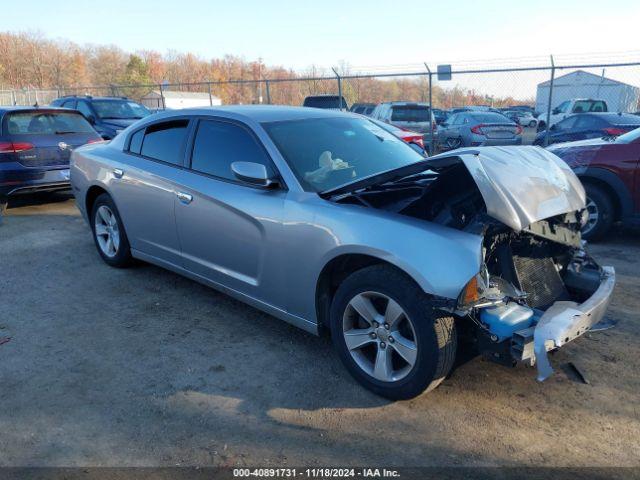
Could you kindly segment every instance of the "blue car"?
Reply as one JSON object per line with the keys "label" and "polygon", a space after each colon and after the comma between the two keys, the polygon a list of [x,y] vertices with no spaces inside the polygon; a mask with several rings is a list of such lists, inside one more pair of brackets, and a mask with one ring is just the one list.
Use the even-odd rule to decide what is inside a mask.
{"label": "blue car", "polygon": [[138,120],[153,113],[144,106],[132,100],[125,97],[95,97],[87,95],[88,96],[67,96],[59,98],[50,103],[53,106],[74,109],[79,111],[102,137],[103,139],[108,140],[112,139],[122,130]]}
{"label": "blue car", "polygon": [[26,192],[63,190],[69,188],[69,161],[72,150],[84,144],[103,141],[100,136],[80,113],[64,109],[54,108],[20,107],[0,107],[0,217],[7,203],[9,195]]}
{"label": "blue car", "polygon": [[[640,127],[640,117],[631,114],[607,112],[605,113],[585,113],[572,115],[564,119],[553,125],[549,131],[549,144],[582,140],[595,138],[610,137],[618,136]],[[546,131],[542,131],[537,134],[534,145],[544,146]]]}

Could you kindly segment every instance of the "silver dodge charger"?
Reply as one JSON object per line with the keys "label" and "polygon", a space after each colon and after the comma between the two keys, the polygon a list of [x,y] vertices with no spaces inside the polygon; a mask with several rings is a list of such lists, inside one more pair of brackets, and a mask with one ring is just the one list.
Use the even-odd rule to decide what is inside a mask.
{"label": "silver dodge charger", "polygon": [[457,150],[426,159],[402,141],[362,116],[310,108],[263,106],[232,106],[181,110],[152,115],[127,128],[110,143],[85,146],[74,151],[71,161],[71,182],[79,209],[91,227],[98,253],[112,267],[130,266],[134,258],[155,264],[222,291],[314,334],[329,331],[342,362],[355,379],[373,392],[392,399],[406,399],[436,387],[451,371],[458,348],[468,348],[508,366],[522,361],[537,366],[539,381],[553,373],[546,353],[584,334],[603,318],[616,280],[613,268],[598,265],[583,249],[579,231],[586,218],[584,189],[565,162],[539,147],[483,147]]}

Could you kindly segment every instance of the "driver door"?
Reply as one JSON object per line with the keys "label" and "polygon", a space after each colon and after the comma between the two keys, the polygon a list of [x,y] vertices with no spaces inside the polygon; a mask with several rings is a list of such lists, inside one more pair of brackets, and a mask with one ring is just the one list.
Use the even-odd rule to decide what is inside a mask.
{"label": "driver door", "polygon": [[210,281],[270,304],[282,305],[281,274],[280,262],[282,221],[284,202],[287,192],[284,188],[265,189],[238,181],[231,170],[231,163],[238,161],[261,163],[273,172],[274,168],[267,153],[248,127],[230,120],[199,119],[192,137],[189,168],[178,171],[176,179],[180,185],[175,206],[176,223],[185,269]]}

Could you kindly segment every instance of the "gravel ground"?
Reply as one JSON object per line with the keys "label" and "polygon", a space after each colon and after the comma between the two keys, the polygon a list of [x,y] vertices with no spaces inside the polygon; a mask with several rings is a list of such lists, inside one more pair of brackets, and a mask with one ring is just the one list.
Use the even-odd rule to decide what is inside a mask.
{"label": "gravel ground", "polygon": [[[458,367],[438,389],[411,401],[391,403],[362,390],[344,371],[326,338],[316,338],[201,285],[147,264],[123,271],[107,267],[96,253],[89,231],[70,199],[57,195],[47,204],[32,198],[13,205],[0,229],[0,340],[10,337],[0,348],[0,466],[170,466],[174,465],[255,466],[347,465],[422,466],[476,466],[480,465],[583,466],[640,465],[640,356],[639,341],[640,241],[636,232],[616,232],[609,241],[590,247],[601,263],[615,265],[619,280],[609,315],[620,324],[607,332],[588,334],[559,351],[552,359],[558,373],[543,384],[535,382],[535,370],[523,366],[510,369],[476,358]],[[584,385],[566,365],[574,361],[591,383]]]}

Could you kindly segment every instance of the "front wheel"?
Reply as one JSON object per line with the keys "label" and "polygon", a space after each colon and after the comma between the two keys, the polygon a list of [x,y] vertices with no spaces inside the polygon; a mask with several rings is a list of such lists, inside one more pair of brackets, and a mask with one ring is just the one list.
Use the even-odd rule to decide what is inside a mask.
{"label": "front wheel", "polygon": [[609,195],[601,188],[595,185],[585,184],[586,199],[587,221],[582,230],[582,237],[587,240],[594,241],[602,238],[608,232],[612,225],[614,218],[614,212],[613,203]]}
{"label": "front wheel", "polygon": [[332,340],[344,365],[354,378],[366,388],[379,395],[395,400],[412,398],[439,385],[449,372],[454,362],[457,344],[456,330],[453,317],[433,308],[429,298],[409,277],[392,267],[384,265],[377,265],[362,269],[350,275],[339,287],[331,306],[331,324]]}

